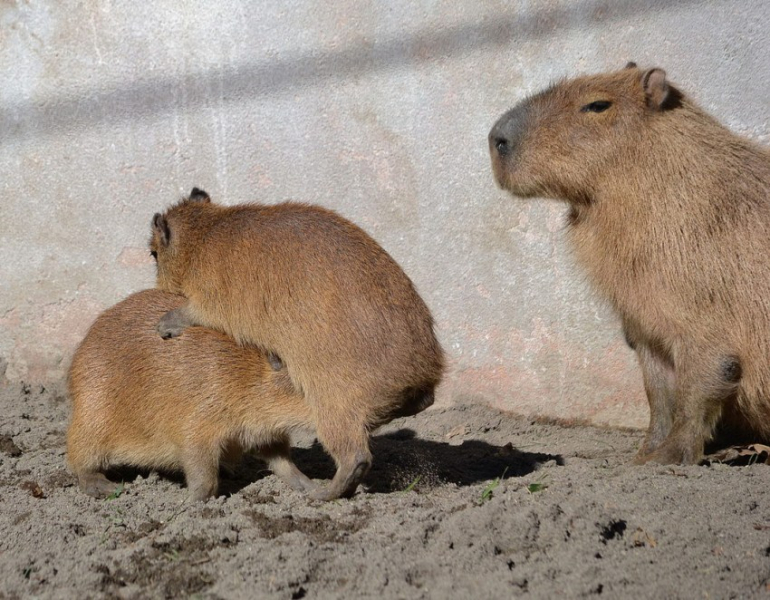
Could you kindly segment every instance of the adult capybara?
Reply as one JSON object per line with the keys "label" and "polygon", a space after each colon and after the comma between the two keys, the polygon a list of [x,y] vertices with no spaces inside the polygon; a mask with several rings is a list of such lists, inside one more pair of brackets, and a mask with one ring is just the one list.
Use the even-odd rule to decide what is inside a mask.
{"label": "adult capybara", "polygon": [[158,263],[157,287],[188,297],[187,303],[164,317],[157,328],[163,337],[173,337],[194,323],[222,330],[240,343],[250,343],[280,356],[296,388],[303,393],[310,406],[319,439],[337,463],[337,473],[329,485],[310,494],[315,498],[325,500],[352,494],[371,464],[369,431],[395,417],[414,414],[431,405],[443,370],[443,354],[433,330],[433,317],[402,269],[373,239],[355,225],[328,209],[299,203],[225,206],[214,204],[206,193],[195,188],[189,197],[153,219],[151,250]]}
{"label": "adult capybara", "polygon": [[239,346],[223,333],[195,326],[173,341],[163,341],[156,332],[158,320],[167,312],[182,305],[185,298],[158,290],[147,290],[128,297],[99,316],[76,351],[69,373],[69,389],[74,408],[67,436],[67,459],[85,493],[102,498],[116,488],[102,473],[112,465],[128,465],[151,468],[183,469],[191,495],[200,500],[217,493],[219,461],[235,461],[244,450],[256,448],[274,473],[296,488],[309,491],[316,486],[296,468],[289,455],[289,433],[296,428],[312,426],[312,414],[306,402],[293,386],[286,370],[274,371],[264,353],[253,347]]}
{"label": "adult capybara", "polygon": [[493,168],[498,183],[517,196],[549,196],[569,202],[568,231],[578,258],[596,287],[610,301],[621,317],[628,341],[638,354],[650,407],[650,426],[637,462],[697,463],[722,414],[741,414],[743,427],[766,438],[770,432],[770,151],[726,129],[669,82],[662,68],[640,69],[632,62],[624,70],[563,81],[523,101],[499,119],[488,136]]}

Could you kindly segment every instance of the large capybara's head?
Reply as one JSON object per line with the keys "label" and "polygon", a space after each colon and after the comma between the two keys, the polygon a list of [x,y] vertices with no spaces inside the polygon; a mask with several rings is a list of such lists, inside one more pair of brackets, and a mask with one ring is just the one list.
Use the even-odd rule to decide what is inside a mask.
{"label": "large capybara's head", "polygon": [[541,196],[564,199],[574,203],[584,202],[591,197],[594,186],[612,170],[622,169],[638,150],[635,146],[649,119],[678,105],[682,95],[666,81],[666,72],[659,68],[641,70],[632,62],[624,69],[616,72],[581,77],[560,82],[539,93],[527,98],[499,118],[489,133],[488,140],[494,174],[499,185],[516,195],[524,197]]}
{"label": "large capybara's head", "polygon": [[156,261],[157,268],[156,287],[163,290],[178,294],[182,293],[182,282],[186,271],[191,241],[188,234],[200,219],[203,206],[212,203],[209,195],[204,191],[193,187],[189,197],[183,200],[163,213],[155,213],[151,225],[150,252]]}

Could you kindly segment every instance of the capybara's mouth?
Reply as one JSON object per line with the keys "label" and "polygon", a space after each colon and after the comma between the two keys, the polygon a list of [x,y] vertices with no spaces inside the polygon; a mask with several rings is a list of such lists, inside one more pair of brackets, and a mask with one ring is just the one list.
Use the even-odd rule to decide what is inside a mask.
{"label": "capybara's mouth", "polygon": [[519,180],[506,166],[502,164],[499,158],[492,156],[492,168],[497,185],[502,189],[509,192],[513,195],[522,198],[528,198],[542,195],[542,191],[537,185]]}

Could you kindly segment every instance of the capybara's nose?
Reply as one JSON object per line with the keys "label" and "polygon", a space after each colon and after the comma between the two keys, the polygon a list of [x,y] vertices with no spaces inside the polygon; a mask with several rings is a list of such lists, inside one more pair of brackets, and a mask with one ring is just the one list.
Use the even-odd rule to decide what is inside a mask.
{"label": "capybara's nose", "polygon": [[488,136],[490,152],[493,156],[497,155],[503,159],[513,154],[517,151],[522,135],[524,116],[523,111],[519,108],[514,108],[501,116],[492,128]]}

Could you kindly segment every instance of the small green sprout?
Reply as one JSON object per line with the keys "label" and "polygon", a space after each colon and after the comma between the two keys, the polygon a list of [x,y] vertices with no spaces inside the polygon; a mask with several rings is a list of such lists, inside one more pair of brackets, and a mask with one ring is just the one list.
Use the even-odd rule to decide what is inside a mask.
{"label": "small green sprout", "polygon": [[176,549],[172,549],[164,553],[165,558],[169,559],[168,560],[173,562],[179,560],[180,556],[179,551]]}
{"label": "small green sprout", "polygon": [[416,485],[418,484],[422,477],[423,476],[419,475],[402,491],[406,493],[413,491]]}
{"label": "small green sprout", "polygon": [[494,490],[498,487],[503,479],[504,479],[508,469],[506,466],[501,476],[489,482],[483,491],[481,495],[481,503],[482,503],[492,498]]}
{"label": "small green sprout", "polygon": [[120,483],[116,488],[111,494],[106,497],[106,500],[113,500],[119,498],[122,494],[124,490],[124,483]]}
{"label": "small green sprout", "polygon": [[548,484],[545,481],[546,475],[543,475],[538,481],[531,483],[527,485],[527,489],[528,493],[532,494],[544,491],[548,488]]}

